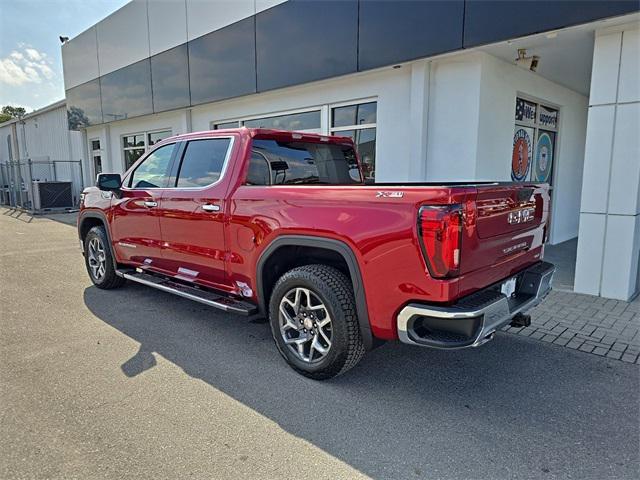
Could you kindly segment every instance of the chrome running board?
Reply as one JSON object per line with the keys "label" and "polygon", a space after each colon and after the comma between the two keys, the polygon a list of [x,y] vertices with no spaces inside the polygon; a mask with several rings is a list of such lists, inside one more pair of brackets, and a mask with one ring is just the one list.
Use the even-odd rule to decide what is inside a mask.
{"label": "chrome running board", "polygon": [[117,270],[116,274],[121,277],[153,288],[189,299],[224,311],[248,316],[257,313],[257,307],[255,304],[194,286],[187,285],[174,281],[170,278],[134,270]]}

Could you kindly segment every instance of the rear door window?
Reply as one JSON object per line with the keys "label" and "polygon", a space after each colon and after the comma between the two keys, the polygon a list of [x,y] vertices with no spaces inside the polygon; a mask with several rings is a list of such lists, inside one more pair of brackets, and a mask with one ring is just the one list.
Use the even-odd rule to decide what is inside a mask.
{"label": "rear door window", "polygon": [[[263,179],[268,178],[273,185],[299,185],[318,184],[341,185],[362,183],[360,172],[353,147],[346,145],[298,141],[281,141],[270,139],[254,139],[253,144],[252,156],[247,177],[247,185],[268,184]],[[269,173],[264,173],[267,168]]]}
{"label": "rear door window", "polygon": [[231,142],[231,138],[214,138],[210,139],[194,140],[188,142],[183,157],[178,173],[176,185],[179,188],[191,188],[204,187],[217,182],[221,177],[224,171],[227,160],[227,156]]}

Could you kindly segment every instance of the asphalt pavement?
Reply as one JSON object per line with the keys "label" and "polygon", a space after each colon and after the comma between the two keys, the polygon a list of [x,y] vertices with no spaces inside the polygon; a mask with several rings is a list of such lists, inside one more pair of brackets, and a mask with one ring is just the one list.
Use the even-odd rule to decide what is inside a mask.
{"label": "asphalt pavement", "polygon": [[481,348],[448,353],[389,343],[368,354],[357,368],[330,382],[315,382],[290,371],[278,354],[266,326],[132,283],[119,290],[101,291],[90,284],[77,243],[75,228],[55,219],[20,217],[0,208],[0,478],[154,478],[437,479],[635,479],[640,475],[639,366],[504,332]]}

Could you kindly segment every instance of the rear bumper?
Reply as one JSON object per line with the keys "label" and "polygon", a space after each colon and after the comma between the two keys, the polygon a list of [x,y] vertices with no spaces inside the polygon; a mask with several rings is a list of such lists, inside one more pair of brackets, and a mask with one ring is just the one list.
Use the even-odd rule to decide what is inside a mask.
{"label": "rear bumper", "polygon": [[496,331],[510,322],[516,314],[523,313],[537,305],[551,290],[551,282],[555,267],[548,262],[540,262],[515,274],[516,280],[516,290],[509,298],[501,292],[502,281],[459,300],[453,305],[443,306],[420,304],[410,304],[403,308],[397,318],[398,335],[401,342],[410,344],[443,349],[455,349],[479,346],[491,339]]}

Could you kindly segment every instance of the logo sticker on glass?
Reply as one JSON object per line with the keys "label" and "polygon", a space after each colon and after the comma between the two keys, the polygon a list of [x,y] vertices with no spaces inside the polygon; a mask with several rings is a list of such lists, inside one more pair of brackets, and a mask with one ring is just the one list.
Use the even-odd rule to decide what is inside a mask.
{"label": "logo sticker on glass", "polygon": [[548,182],[551,176],[553,157],[553,140],[550,133],[544,132],[540,132],[538,138],[536,151],[535,162],[532,174],[534,181]]}
{"label": "logo sticker on glass", "polygon": [[532,143],[531,139],[532,135],[532,129],[521,127],[517,127],[514,135],[512,155],[511,176],[512,180],[517,181],[523,181],[526,179],[529,172],[532,158]]}

